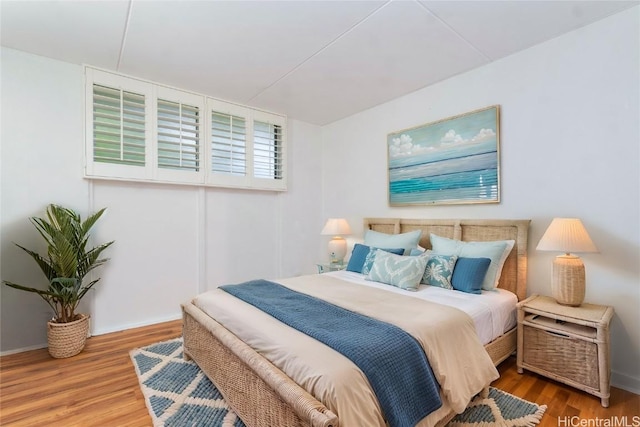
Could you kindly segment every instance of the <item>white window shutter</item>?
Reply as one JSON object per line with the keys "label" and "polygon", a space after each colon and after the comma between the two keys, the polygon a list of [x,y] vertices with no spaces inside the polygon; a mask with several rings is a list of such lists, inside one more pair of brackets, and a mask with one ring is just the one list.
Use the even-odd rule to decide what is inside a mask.
{"label": "white window shutter", "polygon": [[93,89],[93,161],[100,162],[141,166],[145,166],[145,99],[144,95],[94,84]]}
{"label": "white window shutter", "polygon": [[253,162],[252,179],[252,187],[261,189],[272,190],[286,190],[287,186],[286,168],[287,156],[286,133],[286,120],[284,116],[274,114],[256,110],[253,112],[252,157]]}
{"label": "white window shutter", "polygon": [[90,178],[124,180],[282,191],[286,189],[287,176],[286,117],[219,100],[194,93],[91,67],[85,66],[86,137],[85,142],[85,177]]}
{"label": "white window shutter", "polygon": [[229,114],[212,111],[211,116],[211,171],[215,174],[228,174],[232,175],[245,176],[247,164],[246,159],[246,139],[247,133],[245,117],[236,116]]}
{"label": "white window shutter", "polygon": [[150,84],[99,70],[87,69],[86,88],[87,121],[86,132],[86,165],[85,174],[91,177],[125,179],[151,179],[149,130],[151,126],[151,113],[150,102],[152,90]]}
{"label": "white window shutter", "polygon": [[250,118],[251,110],[246,107],[217,100],[212,98],[207,98],[210,137],[209,152],[209,167],[207,184],[217,186],[228,187],[249,188],[250,184],[249,160],[251,123]]}
{"label": "white window shutter", "polygon": [[255,178],[273,179],[277,180],[282,179],[282,174],[283,170],[282,166],[282,126],[255,120],[254,123],[253,166],[254,170],[253,174]]}
{"label": "white window shutter", "polygon": [[158,99],[157,118],[158,151],[157,155],[158,167],[162,168],[195,171],[200,171],[200,111],[198,107],[191,106],[184,104]]}
{"label": "white window shutter", "polygon": [[164,87],[158,87],[155,112],[156,136],[155,144],[156,178],[161,181],[195,183],[203,183],[204,171],[202,153],[202,148],[204,140],[202,111],[204,106],[204,97]]}

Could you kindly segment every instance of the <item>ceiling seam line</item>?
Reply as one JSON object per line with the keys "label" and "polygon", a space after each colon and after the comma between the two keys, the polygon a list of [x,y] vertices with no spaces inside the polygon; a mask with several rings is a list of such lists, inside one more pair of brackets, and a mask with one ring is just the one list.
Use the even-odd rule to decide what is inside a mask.
{"label": "ceiling seam line", "polygon": [[116,67],[116,71],[120,71],[120,68],[125,47],[128,31],[130,24],[131,15],[133,0],[129,0],[129,4],[128,7],[126,20],[121,43],[120,50]]}
{"label": "ceiling seam line", "polygon": [[331,41],[307,58],[305,59],[272,83],[244,102],[249,103],[290,75],[306,63],[337,42],[339,40],[377,13],[389,4],[393,0],[387,0],[385,3],[373,11],[356,23],[343,32]]}
{"label": "ceiling seam line", "polygon": [[413,0],[430,15],[433,17],[457,36],[466,44],[483,57],[490,63],[492,59],[472,43],[464,37],[458,32],[450,25],[442,19],[435,13],[428,8],[428,7],[418,0]]}

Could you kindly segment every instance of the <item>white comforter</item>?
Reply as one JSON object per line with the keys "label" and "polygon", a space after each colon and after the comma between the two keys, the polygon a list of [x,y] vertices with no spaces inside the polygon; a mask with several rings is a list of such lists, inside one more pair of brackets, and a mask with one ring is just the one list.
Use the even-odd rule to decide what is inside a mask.
{"label": "white comforter", "polygon": [[[350,310],[358,312],[398,326],[410,333],[422,344],[441,389],[444,406],[424,419],[418,426],[432,426],[451,410],[462,412],[472,397],[499,376],[476,334],[474,321],[461,310],[388,291],[359,285],[324,274],[281,280],[277,282],[295,290],[319,297]],[[332,349],[302,333],[281,323],[267,314],[221,290],[216,289],[200,295],[194,299],[193,303],[269,360],[338,416],[343,427],[373,426],[385,427],[385,423],[377,400],[364,374],[348,359]]]}
{"label": "white comforter", "polygon": [[449,290],[433,286],[420,285],[417,292],[408,291],[384,284],[365,280],[365,276],[361,274],[343,270],[324,274],[354,283],[429,301],[457,308],[465,312],[473,319],[478,336],[484,346],[513,328],[516,324],[516,305],[518,301],[516,295],[506,290],[497,288],[491,291],[482,291],[481,295]]}

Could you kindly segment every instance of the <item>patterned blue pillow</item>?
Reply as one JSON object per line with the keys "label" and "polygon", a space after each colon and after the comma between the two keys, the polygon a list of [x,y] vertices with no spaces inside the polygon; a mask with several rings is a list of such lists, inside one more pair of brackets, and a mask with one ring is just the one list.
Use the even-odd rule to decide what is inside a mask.
{"label": "patterned blue pillow", "polygon": [[457,260],[453,274],[452,281],[453,288],[463,292],[475,294],[481,294],[482,284],[488,269],[491,262],[490,258],[469,258],[461,257]]}
{"label": "patterned blue pillow", "polygon": [[368,274],[370,267],[373,262],[373,256],[378,249],[397,254],[402,254],[405,250],[402,248],[395,249],[373,248],[363,244],[355,243],[351,256],[345,270],[364,274]]}
{"label": "patterned blue pillow", "polygon": [[402,255],[404,252],[404,248],[397,248],[393,249],[383,248],[378,248],[372,247],[369,252],[366,256],[362,269],[361,274],[368,275],[376,256],[377,251],[383,251],[394,254],[398,255]]}
{"label": "patterned blue pillow", "polygon": [[454,289],[451,282],[454,270],[458,257],[454,255],[442,255],[431,253],[425,255],[428,259],[424,273],[421,282],[425,284],[440,287],[446,289]]}
{"label": "patterned blue pillow", "polygon": [[369,273],[366,277],[366,280],[379,282],[391,285],[407,290],[417,290],[424,272],[428,258],[427,256],[422,256],[408,257],[389,253],[382,251],[377,251],[373,264]]}

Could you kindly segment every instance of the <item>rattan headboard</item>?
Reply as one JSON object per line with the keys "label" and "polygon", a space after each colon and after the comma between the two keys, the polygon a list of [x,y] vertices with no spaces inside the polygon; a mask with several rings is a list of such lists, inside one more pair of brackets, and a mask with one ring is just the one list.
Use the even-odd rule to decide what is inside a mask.
{"label": "rattan headboard", "polygon": [[471,220],[449,219],[411,219],[389,218],[364,218],[364,230],[373,230],[389,234],[404,233],[418,229],[422,230],[420,245],[426,249],[431,249],[430,233],[458,240],[471,241],[515,240],[514,248],[505,262],[498,287],[511,291],[521,300],[526,299],[527,281],[527,243],[530,220]]}

